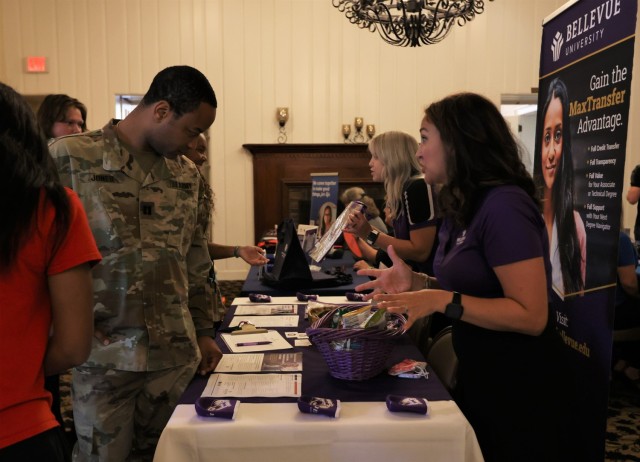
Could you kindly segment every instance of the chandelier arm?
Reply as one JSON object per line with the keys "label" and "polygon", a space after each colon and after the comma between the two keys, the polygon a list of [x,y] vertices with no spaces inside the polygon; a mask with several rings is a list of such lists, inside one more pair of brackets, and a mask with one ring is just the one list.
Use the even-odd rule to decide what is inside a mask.
{"label": "chandelier arm", "polygon": [[437,43],[443,40],[449,33],[453,25],[462,26],[484,12],[485,0],[331,0],[334,7],[343,12],[349,21],[362,29],[367,29],[371,32],[377,31],[384,41],[392,45],[404,47],[408,46],[412,47]]}

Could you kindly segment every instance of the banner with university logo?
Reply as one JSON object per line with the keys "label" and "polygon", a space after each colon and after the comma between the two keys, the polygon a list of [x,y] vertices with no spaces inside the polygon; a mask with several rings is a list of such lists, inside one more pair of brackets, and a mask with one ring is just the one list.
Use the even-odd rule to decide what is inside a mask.
{"label": "banner with university logo", "polygon": [[552,309],[558,330],[565,344],[568,362],[575,378],[571,395],[566,397],[574,412],[566,419],[577,439],[570,443],[578,452],[575,461],[604,461],[604,451],[612,345],[612,331],[615,301],[617,258],[626,152],[637,7],[637,0],[573,0],[545,20],[543,27],[534,173],[543,206],[543,213],[549,237],[553,277]]}
{"label": "banner with university logo", "polygon": [[338,188],[339,184],[337,172],[333,173],[311,173],[312,180],[311,195],[310,219],[309,224],[318,226],[318,234],[320,238],[329,228],[336,219],[337,213]]}

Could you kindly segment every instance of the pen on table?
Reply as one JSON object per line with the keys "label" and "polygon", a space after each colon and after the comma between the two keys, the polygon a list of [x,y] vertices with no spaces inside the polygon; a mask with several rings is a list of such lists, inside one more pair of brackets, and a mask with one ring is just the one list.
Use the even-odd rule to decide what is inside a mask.
{"label": "pen on table", "polygon": [[273,343],[270,341],[258,341],[256,342],[245,342],[237,343],[236,346],[248,346],[265,345]]}

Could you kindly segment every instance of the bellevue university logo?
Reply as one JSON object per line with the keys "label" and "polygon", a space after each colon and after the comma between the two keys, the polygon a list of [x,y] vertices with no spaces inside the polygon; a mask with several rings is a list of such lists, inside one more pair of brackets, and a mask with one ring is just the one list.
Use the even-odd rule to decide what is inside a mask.
{"label": "bellevue university logo", "polygon": [[557,32],[554,37],[554,38],[552,42],[551,48],[553,60],[555,62],[559,60],[562,46],[564,42],[564,40],[561,33]]}

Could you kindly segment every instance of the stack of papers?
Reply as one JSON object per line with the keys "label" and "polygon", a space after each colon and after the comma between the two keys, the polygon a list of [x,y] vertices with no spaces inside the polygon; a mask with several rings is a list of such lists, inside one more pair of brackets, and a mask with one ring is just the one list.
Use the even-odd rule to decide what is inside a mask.
{"label": "stack of papers", "polygon": [[233,397],[237,398],[250,397],[300,397],[301,393],[301,374],[212,374],[209,379],[202,396],[221,397]]}
{"label": "stack of papers", "polygon": [[224,355],[216,367],[214,372],[222,373],[227,372],[291,372],[302,371],[302,353],[270,353],[228,354]]}

